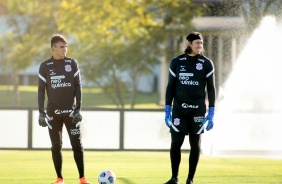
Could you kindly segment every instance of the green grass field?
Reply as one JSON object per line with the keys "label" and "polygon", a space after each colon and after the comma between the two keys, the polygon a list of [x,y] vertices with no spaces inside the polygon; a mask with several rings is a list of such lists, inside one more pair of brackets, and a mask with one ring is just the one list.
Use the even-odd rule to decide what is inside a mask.
{"label": "green grass field", "polygon": [[[95,88],[83,87],[82,91],[83,93],[82,104],[82,108],[100,107],[107,108],[116,108],[112,101],[105,95],[101,89]],[[18,107],[33,107],[37,108],[37,86],[19,86],[19,102]],[[163,108],[163,106],[158,105],[160,98],[158,93],[142,93],[138,92],[136,96],[136,103],[135,108],[152,108],[154,109],[159,108]],[[13,107],[13,86],[0,85],[0,96],[5,96],[5,98],[0,98],[0,107]],[[128,97],[125,101],[125,108],[130,108],[130,101]]]}
{"label": "green grass field", "polygon": [[[85,170],[86,177],[90,180],[92,184],[97,184],[98,175],[102,170],[107,169],[113,170],[117,177],[117,184],[161,184],[170,178],[170,169],[169,152],[138,152],[130,151],[126,152],[120,151],[85,151]],[[205,156],[201,156],[196,175],[194,179],[194,184],[224,183],[222,184],[239,183],[276,184],[282,183],[282,159],[252,158],[211,157]],[[54,181],[56,177],[51,158],[51,151],[0,150],[0,184],[49,184]],[[63,150],[63,172],[66,184],[74,184],[78,183],[78,173],[72,155],[72,151],[68,150]],[[184,184],[187,176],[188,164],[188,152],[182,152],[182,161],[180,167],[180,184]]]}

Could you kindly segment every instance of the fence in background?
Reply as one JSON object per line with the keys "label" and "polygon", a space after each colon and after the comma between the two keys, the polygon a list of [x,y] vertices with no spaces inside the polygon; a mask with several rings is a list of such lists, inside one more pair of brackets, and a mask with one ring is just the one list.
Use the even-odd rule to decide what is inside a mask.
{"label": "fence in background", "polygon": [[[162,109],[156,110],[149,109],[135,110],[113,109],[82,109],[83,121],[81,124],[81,129],[82,141],[85,149],[90,150],[116,150],[120,151],[127,150],[149,150],[156,151],[163,150],[168,151],[170,147],[170,133],[164,122],[164,113]],[[280,113],[264,114],[259,114],[259,118],[247,113],[239,113],[231,115],[224,115],[228,119],[223,120],[219,112],[214,119],[215,125],[213,130],[203,134],[202,139],[202,153],[208,155],[240,155],[263,156],[282,156],[282,134],[280,133],[282,125],[278,120],[280,116]],[[38,125],[38,109],[0,109],[0,115],[1,119],[0,124],[1,129],[0,138],[0,149],[50,149],[51,145],[47,127],[42,127]],[[71,149],[71,147],[65,127],[63,130],[63,149]],[[186,138],[181,150],[189,150],[190,148],[188,140]]]}
{"label": "fence in background", "polygon": [[[170,146],[170,133],[163,120],[164,116],[164,112],[161,110],[154,110],[150,109],[138,110],[110,109],[85,109],[81,112],[84,118],[81,124],[81,129],[82,141],[85,149],[102,150],[168,150]],[[38,123],[38,109],[1,109],[0,114],[1,120],[0,124],[2,131],[0,135],[0,149],[50,149],[51,145],[48,133],[48,128],[39,126]],[[67,132],[65,128],[63,130],[63,148],[71,148]],[[190,148],[186,145],[186,149]]]}

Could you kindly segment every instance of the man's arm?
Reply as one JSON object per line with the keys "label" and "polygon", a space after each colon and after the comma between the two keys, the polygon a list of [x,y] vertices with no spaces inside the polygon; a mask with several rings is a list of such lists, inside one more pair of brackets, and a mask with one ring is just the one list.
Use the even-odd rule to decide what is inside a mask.
{"label": "man's arm", "polygon": [[208,73],[206,77],[207,77],[207,91],[209,104],[209,108],[208,113],[204,120],[203,119],[203,123],[204,125],[207,121],[208,123],[206,127],[207,132],[208,131],[212,129],[214,125],[213,119],[214,115],[215,107],[215,97],[216,93],[215,88],[215,84],[214,69],[213,64],[211,61],[211,65],[210,69],[211,69]]}
{"label": "man's arm", "polygon": [[46,81],[46,77],[44,72],[44,68],[43,64],[41,64],[39,69],[38,78],[38,105],[39,111],[40,113],[44,113],[45,115],[44,107],[45,95]]}
{"label": "man's arm", "polygon": [[173,62],[171,62],[169,70],[168,82],[166,90],[165,101],[165,122],[168,127],[171,127],[172,123],[171,124],[172,120],[171,107],[174,96],[175,90],[175,79],[176,75],[173,68]]}
{"label": "man's arm", "polygon": [[75,60],[74,59],[75,63],[75,67],[74,80],[74,87],[75,93],[76,103],[75,110],[79,110],[81,109],[82,93],[81,79],[80,72],[77,61]]}
{"label": "man's arm", "polygon": [[45,127],[47,126],[46,118],[46,114],[44,110],[45,93],[46,83],[46,77],[44,71],[44,66],[45,65],[41,64],[39,69],[38,76],[38,103],[39,113],[39,117],[38,121],[40,126]]}
{"label": "man's arm", "polygon": [[206,78],[206,82],[207,86],[206,86],[209,104],[209,107],[215,107],[216,92],[215,87],[215,72],[213,62],[211,60],[207,60],[210,62],[207,62]]}
{"label": "man's arm", "polygon": [[209,107],[215,107],[215,98],[216,94],[215,85],[215,78],[213,73],[212,75],[207,78],[207,90],[209,105]]}
{"label": "man's arm", "polygon": [[172,105],[172,102],[174,97],[176,81],[176,75],[174,70],[173,61],[172,61],[170,65],[168,78],[168,82],[166,90],[165,99],[165,105]]}

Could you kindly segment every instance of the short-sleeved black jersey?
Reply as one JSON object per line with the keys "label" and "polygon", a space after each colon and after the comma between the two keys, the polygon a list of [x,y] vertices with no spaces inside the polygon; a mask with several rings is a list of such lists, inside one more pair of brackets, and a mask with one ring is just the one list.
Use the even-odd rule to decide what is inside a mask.
{"label": "short-sleeved black jersey", "polygon": [[176,100],[180,102],[183,102],[182,105],[187,106],[182,108],[198,109],[201,105],[201,107],[205,106],[205,102],[206,88],[207,87],[208,96],[209,102],[209,106],[213,108],[215,101],[215,97],[214,74],[214,67],[212,61],[202,55],[190,56],[186,54],[183,54],[171,60],[169,71],[168,83],[166,91],[166,105],[171,105],[173,100]]}
{"label": "short-sleeved black jersey", "polygon": [[81,106],[82,90],[81,89],[80,74],[77,61],[74,59],[65,57],[64,59],[60,60],[54,60],[53,57],[41,63],[38,74],[39,78],[38,89],[38,100],[39,112],[44,113],[44,109],[45,91],[46,89],[48,101],[47,106],[47,114],[49,117],[58,116],[67,116],[74,110],[80,110]]}

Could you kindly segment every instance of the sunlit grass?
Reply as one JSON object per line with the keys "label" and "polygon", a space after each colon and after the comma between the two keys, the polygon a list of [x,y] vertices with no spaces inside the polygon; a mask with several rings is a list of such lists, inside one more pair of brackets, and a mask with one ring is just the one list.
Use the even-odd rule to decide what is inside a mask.
{"label": "sunlit grass", "polygon": [[[92,184],[97,183],[98,174],[103,170],[108,169],[113,171],[117,177],[117,184],[158,184],[166,182],[171,177],[169,151],[159,152],[118,151],[89,151],[85,150],[85,174]],[[261,183],[274,184],[282,183],[282,159],[254,158],[211,157],[201,155],[194,182],[200,184],[231,184],[240,183],[245,184],[250,183],[263,184]],[[52,161],[51,151],[30,151],[2,150],[0,153],[0,184],[37,184],[54,182],[56,176]],[[78,183],[78,172],[73,157],[72,151],[67,150],[63,150],[63,175],[65,179],[65,183]],[[188,170],[188,152],[183,152],[179,173],[180,183],[185,183]]]}

